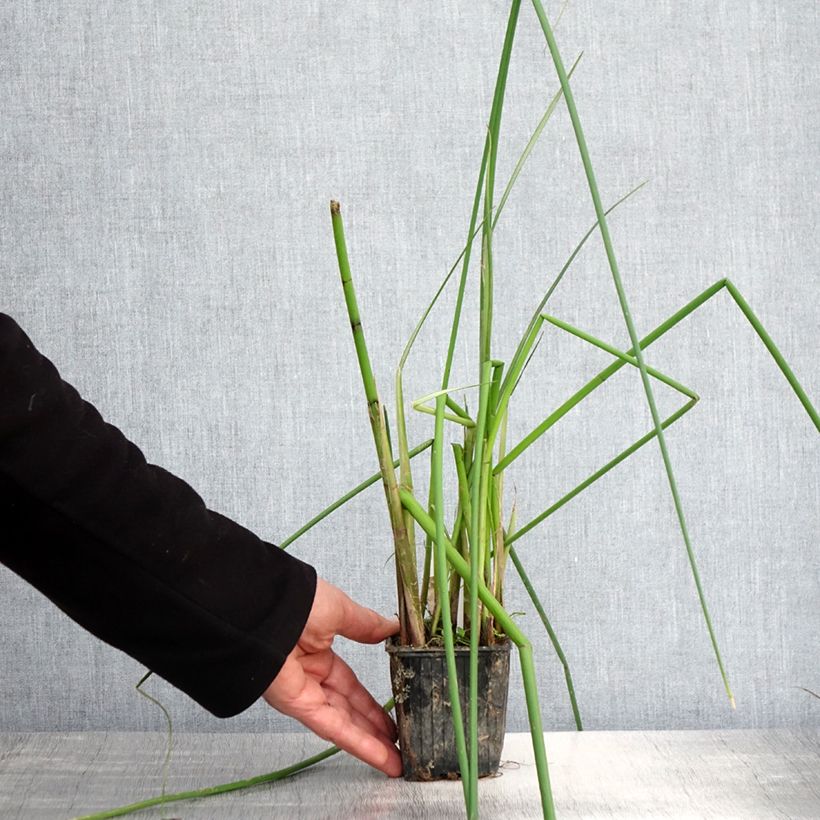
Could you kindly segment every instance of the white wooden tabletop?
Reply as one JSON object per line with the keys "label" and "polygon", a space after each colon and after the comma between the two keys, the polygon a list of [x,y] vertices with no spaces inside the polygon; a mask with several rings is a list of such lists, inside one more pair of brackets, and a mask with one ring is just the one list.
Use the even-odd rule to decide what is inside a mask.
{"label": "white wooden tabletop", "polygon": [[[761,818],[820,818],[820,731],[785,729],[758,731],[700,731],[547,733],[546,740],[558,818]],[[0,816],[6,820],[69,818],[154,796],[160,792],[166,737],[160,733],[0,733]],[[311,820],[357,818],[463,818],[462,786],[457,782],[418,784],[389,779],[345,755],[338,755],[287,780],[202,800],[179,802],[131,815],[137,818],[307,818]],[[198,788],[261,774],[290,764],[327,747],[310,734],[219,734],[176,735],[168,783],[168,792]],[[479,782],[481,816],[498,820],[541,817],[529,735],[510,734],[505,745],[501,776]]]}

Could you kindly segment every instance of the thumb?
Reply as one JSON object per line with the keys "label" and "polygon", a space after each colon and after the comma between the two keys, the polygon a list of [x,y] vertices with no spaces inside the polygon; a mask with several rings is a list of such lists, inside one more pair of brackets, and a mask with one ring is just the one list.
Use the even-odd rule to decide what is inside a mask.
{"label": "thumb", "polygon": [[397,618],[387,618],[369,608],[361,606],[345,595],[344,617],[337,629],[337,634],[357,642],[372,644],[378,643],[399,632],[400,625]]}

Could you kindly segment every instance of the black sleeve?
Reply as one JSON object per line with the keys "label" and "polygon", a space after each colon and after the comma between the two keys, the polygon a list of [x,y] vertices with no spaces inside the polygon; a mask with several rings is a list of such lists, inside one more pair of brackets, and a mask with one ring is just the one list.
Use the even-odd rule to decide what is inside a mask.
{"label": "black sleeve", "polygon": [[302,632],[315,595],[316,575],[314,568],[265,542],[246,529],[209,509],[189,485],[161,468],[147,463],[140,450],[76,393],[11,318],[0,313],[0,561],[43,592],[68,615],[98,637],[132,656],[219,717],[230,717],[251,705],[267,688]]}

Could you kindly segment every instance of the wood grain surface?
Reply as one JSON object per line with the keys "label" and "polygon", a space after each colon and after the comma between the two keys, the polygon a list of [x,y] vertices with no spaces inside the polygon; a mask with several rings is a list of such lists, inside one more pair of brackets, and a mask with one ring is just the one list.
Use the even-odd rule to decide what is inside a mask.
{"label": "wood grain surface", "polygon": [[[782,729],[759,731],[703,731],[547,733],[546,738],[558,815],[563,818],[820,818],[820,731]],[[162,733],[0,733],[0,818],[43,819],[70,818],[159,794],[166,739]],[[464,816],[460,783],[415,784],[386,778],[345,755],[338,755],[285,781],[203,800],[179,802],[133,815],[144,818],[334,818],[456,818]],[[213,734],[180,734],[175,739],[168,786],[170,792],[212,785],[275,770],[325,748],[320,740],[308,734]],[[501,776],[480,782],[481,816],[509,820],[540,817],[535,770],[527,734],[510,734],[505,745]]]}

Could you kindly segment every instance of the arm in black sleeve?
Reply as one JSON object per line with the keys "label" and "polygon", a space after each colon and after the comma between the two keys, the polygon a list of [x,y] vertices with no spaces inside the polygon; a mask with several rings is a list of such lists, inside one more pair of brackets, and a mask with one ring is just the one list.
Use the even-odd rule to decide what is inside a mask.
{"label": "arm in black sleeve", "polygon": [[246,529],[209,509],[187,483],[146,461],[139,449],[76,393],[11,318],[0,313],[0,561],[43,592],[68,615],[98,637],[135,658],[218,716],[229,717],[249,707],[268,687],[301,634],[312,606],[317,577],[314,568],[265,542]]}

